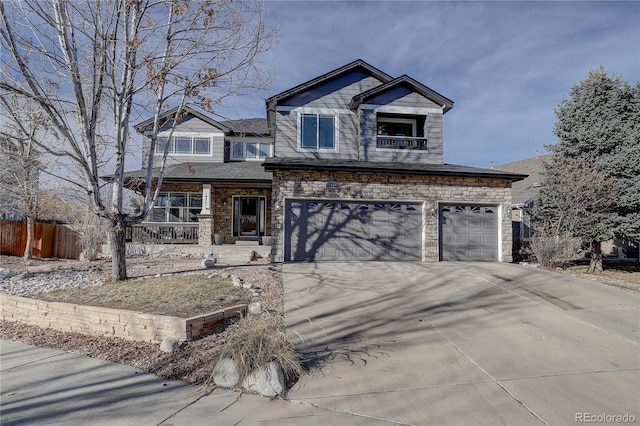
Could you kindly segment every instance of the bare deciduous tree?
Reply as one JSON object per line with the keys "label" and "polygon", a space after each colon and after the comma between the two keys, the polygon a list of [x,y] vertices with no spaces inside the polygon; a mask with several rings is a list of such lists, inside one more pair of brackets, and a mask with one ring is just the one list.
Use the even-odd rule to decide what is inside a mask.
{"label": "bare deciduous tree", "polygon": [[[125,227],[140,221],[149,213],[161,185],[166,153],[160,165],[154,164],[154,151],[160,126],[175,126],[182,116],[184,107],[192,103],[210,111],[227,96],[246,94],[266,87],[271,76],[260,68],[259,57],[274,42],[275,32],[265,23],[265,14],[261,4],[239,0],[117,0],[111,1],[89,0],[25,0],[13,3],[0,3],[0,31],[3,53],[0,66],[0,90],[36,103],[58,133],[58,138],[38,147],[46,154],[64,160],[67,167],[59,177],[74,184],[89,196],[94,213],[108,219],[110,225],[109,238],[112,248],[114,280],[126,279]],[[138,215],[128,215],[123,205],[124,173],[132,137],[131,121],[153,116],[148,136],[151,142],[148,158],[143,162],[147,168],[144,202]],[[108,199],[101,195],[104,175],[111,176],[112,191]],[[152,176],[153,166],[160,166],[160,176]],[[172,117],[166,123],[163,113],[173,111]]]}
{"label": "bare deciduous tree", "polygon": [[36,219],[40,172],[43,165],[40,153],[37,149],[37,143],[41,142],[46,139],[47,127],[46,119],[33,102],[21,100],[14,96],[0,95],[0,115],[3,124],[0,130],[0,195],[0,211],[20,215],[26,220],[27,228],[26,244],[23,256],[26,259],[31,258],[34,238],[34,220]]}

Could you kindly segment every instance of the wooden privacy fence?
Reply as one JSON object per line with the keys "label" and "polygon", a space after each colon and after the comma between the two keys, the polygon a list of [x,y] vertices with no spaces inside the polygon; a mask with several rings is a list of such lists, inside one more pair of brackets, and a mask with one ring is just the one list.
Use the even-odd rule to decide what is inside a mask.
{"label": "wooden privacy fence", "polygon": [[[79,244],[79,237],[78,233],[67,226],[63,225],[40,223],[34,223],[34,237],[32,253],[33,257],[48,258],[55,257],[59,258],[78,259],[81,251]],[[10,220],[0,220],[0,254],[22,256],[26,247],[27,239],[27,227],[26,222]]]}

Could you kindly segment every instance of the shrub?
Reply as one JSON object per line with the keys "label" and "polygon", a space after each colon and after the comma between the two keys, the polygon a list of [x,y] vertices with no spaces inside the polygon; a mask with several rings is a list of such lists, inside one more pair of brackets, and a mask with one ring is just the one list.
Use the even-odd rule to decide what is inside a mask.
{"label": "shrub", "polygon": [[303,371],[298,355],[293,344],[287,337],[282,316],[267,311],[259,315],[249,315],[242,320],[240,329],[230,338],[222,351],[220,359],[231,358],[236,362],[241,379],[245,377],[258,368],[264,366],[270,362],[275,362],[282,368],[287,384],[294,383]]}

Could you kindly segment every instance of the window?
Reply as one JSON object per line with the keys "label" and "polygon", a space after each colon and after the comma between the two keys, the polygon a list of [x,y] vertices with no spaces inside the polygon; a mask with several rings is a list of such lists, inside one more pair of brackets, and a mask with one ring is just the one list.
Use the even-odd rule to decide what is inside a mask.
{"label": "window", "polygon": [[232,145],[232,159],[239,160],[248,159],[246,160],[263,159],[269,157],[271,152],[271,143],[251,142],[241,141],[243,142],[234,142]]}
{"label": "window", "polygon": [[198,222],[197,216],[200,212],[202,208],[202,193],[163,192],[158,194],[158,198],[155,205],[151,210],[149,218],[150,222]]}
{"label": "window", "polygon": [[310,114],[302,114],[300,126],[300,147],[304,149],[332,150],[336,149],[335,132],[336,127],[335,116],[330,115]]}
{"label": "window", "polygon": [[156,154],[162,155],[167,144],[169,145],[168,152],[170,154],[185,155],[211,155],[211,139],[208,137],[184,136],[175,136],[170,138],[164,137],[159,137],[157,143]]}
{"label": "window", "polygon": [[254,237],[265,235],[266,213],[266,197],[239,197],[233,196],[233,236]]}

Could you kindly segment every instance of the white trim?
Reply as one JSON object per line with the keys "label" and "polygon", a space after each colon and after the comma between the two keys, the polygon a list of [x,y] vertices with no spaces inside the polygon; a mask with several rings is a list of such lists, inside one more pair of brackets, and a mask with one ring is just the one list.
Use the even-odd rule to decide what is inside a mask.
{"label": "white trim", "polygon": [[359,109],[366,110],[372,110],[377,113],[380,112],[387,113],[408,114],[423,115],[434,114],[438,114],[442,115],[442,109],[438,108],[409,107],[405,106],[383,105],[372,105],[362,105]]}
{"label": "white trim", "polygon": [[[330,110],[319,108],[321,109],[301,108],[308,111],[296,111],[296,152],[301,152],[335,153],[339,151],[339,126],[340,120],[338,114],[315,112],[321,110]],[[301,140],[301,118],[303,114],[326,115],[334,117],[334,146],[332,149],[322,148],[303,148],[301,145],[302,141]]]}
{"label": "white trim", "polygon": [[498,234],[497,236],[498,240],[498,246],[497,248],[498,252],[496,262],[504,262],[502,251],[502,216],[502,209],[503,203],[479,202],[477,201],[441,200],[436,201],[437,221],[437,231],[438,241],[437,239],[438,249],[437,257],[441,262],[443,244],[441,230],[441,217],[440,215],[442,206],[469,206],[492,207],[496,208],[498,216],[497,220]]}
{"label": "white trim", "polygon": [[354,114],[350,110],[342,108],[311,107],[303,106],[305,107],[278,107],[277,111],[288,112],[294,112],[306,114],[312,114],[335,115],[339,115]]}
{"label": "white trim", "polygon": [[[241,139],[243,140],[231,141],[230,144],[230,160],[241,161],[264,161],[264,159],[273,156],[273,144],[268,140],[262,141]],[[260,152],[260,145],[269,145],[269,150],[267,156],[265,157],[256,156],[252,157],[247,157],[247,144],[249,143],[258,144],[258,152]],[[235,144],[243,144],[242,153],[242,157],[235,156]]]}
{"label": "white trim", "polygon": [[[209,133],[195,132],[175,132],[171,133],[167,131],[158,133],[158,139],[156,142],[156,152],[154,152],[154,156],[162,156],[164,152],[157,152],[159,138],[169,138],[168,134],[171,134],[171,138],[190,137],[191,139],[191,148],[192,152],[186,153],[168,152],[168,156],[183,156],[212,157],[214,152],[214,139],[217,135]],[[195,153],[194,138],[207,138],[209,141],[209,153]],[[224,138],[222,138],[223,144],[224,142]]]}
{"label": "white trim", "polygon": [[[388,117],[376,117],[376,135],[377,133],[377,123],[381,122],[384,123],[395,123],[412,124],[412,137],[416,137],[417,129],[417,120],[415,119],[400,118]],[[385,135],[391,137],[396,135]]]}

